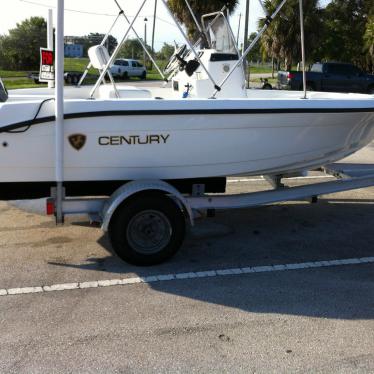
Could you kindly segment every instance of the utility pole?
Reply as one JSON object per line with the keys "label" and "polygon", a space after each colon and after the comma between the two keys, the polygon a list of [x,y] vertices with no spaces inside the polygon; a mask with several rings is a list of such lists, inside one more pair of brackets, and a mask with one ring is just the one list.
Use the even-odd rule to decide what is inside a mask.
{"label": "utility pole", "polygon": [[[148,19],[146,18],[144,18],[144,41],[146,48],[147,46],[147,23]],[[144,66],[146,66],[146,53],[144,50]]]}
{"label": "utility pole", "polygon": [[[248,47],[248,40],[249,20],[249,16],[250,0],[246,0],[246,7],[245,20],[244,39],[244,46],[243,50],[246,51]],[[244,59],[243,63],[243,67],[245,72],[245,76],[247,76],[247,86],[249,89],[249,80],[250,76],[249,75],[249,71],[247,67],[247,59]]]}
{"label": "utility pole", "polygon": [[240,33],[241,23],[242,13],[240,13],[239,17],[239,21],[237,34],[237,38],[236,42],[239,49],[239,41]]}

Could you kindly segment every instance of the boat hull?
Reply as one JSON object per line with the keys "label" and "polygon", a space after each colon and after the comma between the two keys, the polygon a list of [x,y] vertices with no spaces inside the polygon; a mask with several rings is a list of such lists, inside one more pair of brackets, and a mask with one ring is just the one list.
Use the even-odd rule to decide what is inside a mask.
{"label": "boat hull", "polygon": [[[264,103],[252,103],[252,107],[244,106],[229,100],[222,101],[223,107],[219,108],[219,101],[209,101],[210,107],[202,107],[200,103],[170,109],[172,105],[163,101],[161,105],[150,107],[148,101],[136,101],[132,103],[127,101],[125,107],[113,102],[99,103],[94,109],[88,100],[83,106],[73,102],[66,104],[67,108],[64,129],[64,180],[69,182],[90,181],[115,181],[145,179],[156,179],[169,180],[244,175],[264,175],[281,174],[314,168],[339,160],[367,145],[374,137],[374,108],[307,108],[303,107],[285,108],[264,108]],[[0,135],[0,183],[33,182],[49,182],[55,180],[55,124],[53,118],[48,115],[52,109],[47,106],[30,127],[24,127],[27,122],[6,120]],[[4,128],[10,129],[18,133],[3,132]],[[33,107],[30,113],[36,110],[39,103]],[[24,128],[28,131],[19,133]]]}

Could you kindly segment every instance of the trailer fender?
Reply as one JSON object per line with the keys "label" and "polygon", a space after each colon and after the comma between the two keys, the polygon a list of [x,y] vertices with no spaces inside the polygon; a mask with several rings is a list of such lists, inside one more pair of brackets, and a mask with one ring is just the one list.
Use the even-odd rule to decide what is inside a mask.
{"label": "trailer fender", "polygon": [[130,182],[118,188],[106,202],[101,213],[102,221],[102,231],[107,232],[112,217],[117,208],[128,198],[140,192],[155,191],[159,191],[170,195],[176,201],[179,206],[185,210],[192,226],[194,225],[194,218],[192,210],[187,200],[179,191],[169,184],[160,180],[140,180]]}

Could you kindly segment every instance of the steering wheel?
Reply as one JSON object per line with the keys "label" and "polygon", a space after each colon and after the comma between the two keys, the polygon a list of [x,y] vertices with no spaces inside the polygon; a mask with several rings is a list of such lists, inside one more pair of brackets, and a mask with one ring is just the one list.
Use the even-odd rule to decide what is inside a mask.
{"label": "steering wheel", "polygon": [[171,57],[168,63],[164,69],[164,73],[168,75],[169,74],[173,72],[178,66],[181,67],[185,65],[185,61],[183,59],[185,53],[187,49],[187,46],[188,45],[184,44],[177,48],[174,53]]}

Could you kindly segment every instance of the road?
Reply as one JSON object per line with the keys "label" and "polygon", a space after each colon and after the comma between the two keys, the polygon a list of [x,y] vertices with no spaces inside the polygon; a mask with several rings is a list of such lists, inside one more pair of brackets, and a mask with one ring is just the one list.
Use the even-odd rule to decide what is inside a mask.
{"label": "road", "polygon": [[[96,228],[79,219],[69,220],[64,227],[56,227],[50,218],[0,202],[0,291],[6,289],[8,293],[28,292],[24,294],[0,296],[0,373],[7,373],[318,373],[368,373],[374,370],[374,188],[321,197],[319,204],[293,202],[246,210],[218,213],[217,217],[199,222],[189,233],[181,251],[169,263],[149,268],[139,268],[122,263],[111,253],[107,238]],[[253,181],[230,179],[229,192],[239,192],[264,188],[265,182],[256,177]],[[374,161],[374,143],[349,160],[354,162],[369,163]],[[299,184],[299,180],[293,179],[289,185]]]}

